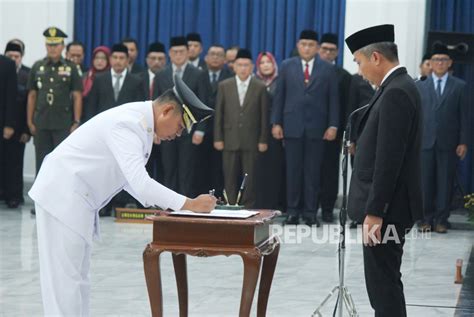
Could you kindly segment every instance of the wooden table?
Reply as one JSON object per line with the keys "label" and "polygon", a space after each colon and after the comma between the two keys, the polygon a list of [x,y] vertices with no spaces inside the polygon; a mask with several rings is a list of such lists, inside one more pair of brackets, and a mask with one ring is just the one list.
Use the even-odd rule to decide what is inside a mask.
{"label": "wooden table", "polygon": [[163,304],[160,265],[160,254],[165,251],[171,252],[177,282],[180,317],[188,316],[188,292],[186,262],[186,255],[205,257],[221,255],[241,255],[244,265],[243,284],[240,305],[239,317],[249,316],[261,266],[262,270],[258,298],[257,317],[265,316],[270,289],[278,256],[280,244],[278,238],[271,235],[270,224],[275,217],[279,215],[280,211],[260,210],[258,215],[245,219],[227,219],[192,217],[171,216],[168,212],[160,212],[155,216],[146,217],[153,222],[153,241],[144,249],[143,258],[146,281],[153,317],[163,317]]}

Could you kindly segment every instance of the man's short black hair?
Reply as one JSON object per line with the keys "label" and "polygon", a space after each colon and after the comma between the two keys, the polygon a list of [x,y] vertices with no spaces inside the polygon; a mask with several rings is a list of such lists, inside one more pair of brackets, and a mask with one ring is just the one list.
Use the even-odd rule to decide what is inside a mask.
{"label": "man's short black hair", "polygon": [[125,43],[134,43],[138,51],[138,43],[134,38],[128,37],[124,37],[126,38],[123,38],[121,42],[124,44]]}
{"label": "man's short black hair", "polygon": [[174,89],[168,89],[155,100],[157,103],[161,105],[166,104],[173,104],[175,107],[175,111],[182,114],[183,113],[183,109],[179,100],[176,96],[173,90]]}
{"label": "man's short black hair", "polygon": [[68,52],[71,46],[81,46],[84,52],[85,52],[85,45],[80,41],[73,41],[68,44],[67,43],[66,50]]}

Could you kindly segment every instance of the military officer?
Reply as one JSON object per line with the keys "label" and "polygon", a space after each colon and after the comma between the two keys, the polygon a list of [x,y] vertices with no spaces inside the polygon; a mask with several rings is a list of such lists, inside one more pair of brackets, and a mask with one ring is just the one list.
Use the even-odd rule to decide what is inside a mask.
{"label": "military officer", "polygon": [[50,27],[44,31],[47,52],[47,56],[33,65],[28,79],[27,87],[28,91],[27,118],[28,127],[34,138],[36,161],[36,170],[39,171],[44,158],[49,153],[71,133],[79,126],[82,110],[82,81],[74,64],[62,57],[64,46],[64,40],[67,36],[63,31],[55,27]]}
{"label": "military officer", "polygon": [[75,129],[79,126],[82,109],[82,82],[75,66],[72,62],[65,60],[61,55],[64,48],[64,39],[68,36],[58,28],[50,27],[43,34],[46,40],[47,57],[36,62],[32,67],[28,81],[28,106],[27,121],[30,131],[34,136],[36,156],[36,167],[38,171],[45,156],[50,152]]}

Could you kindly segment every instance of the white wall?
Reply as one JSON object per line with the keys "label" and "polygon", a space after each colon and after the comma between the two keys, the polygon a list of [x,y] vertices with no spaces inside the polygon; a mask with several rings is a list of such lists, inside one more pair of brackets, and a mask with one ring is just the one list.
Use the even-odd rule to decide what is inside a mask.
{"label": "white wall", "polygon": [[[6,43],[13,38],[19,38],[25,42],[25,49],[26,53],[22,62],[27,66],[31,66],[35,61],[44,57],[46,53],[45,50],[44,38],[42,34],[45,29],[50,26],[55,26],[61,29],[69,36],[67,40],[72,40],[73,36],[73,28],[74,0],[0,0],[0,53],[3,54]],[[24,173],[25,181],[31,181],[34,179],[35,169],[34,148],[31,140],[26,148]]]}
{"label": "white wall", "polygon": [[[398,46],[399,59],[401,64],[407,67],[408,73],[414,77],[418,74],[418,65],[423,55],[425,27],[425,20],[427,0],[346,0],[345,34],[345,38],[355,32],[364,28],[380,24],[395,24],[395,41]],[[353,59],[350,51],[345,45],[344,54],[344,68],[351,73],[357,73],[357,66]]]}

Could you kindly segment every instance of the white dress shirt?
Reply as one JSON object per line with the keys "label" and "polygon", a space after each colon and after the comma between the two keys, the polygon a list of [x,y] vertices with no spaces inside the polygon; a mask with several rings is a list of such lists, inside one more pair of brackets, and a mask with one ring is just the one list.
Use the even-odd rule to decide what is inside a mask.
{"label": "white dress shirt", "polygon": [[301,59],[303,69],[303,73],[304,73],[306,68],[306,64],[308,64],[308,68],[309,76],[311,76],[312,72],[315,59],[314,58],[309,61],[307,63],[305,60]]}
{"label": "white dress shirt", "polygon": [[251,78],[251,76],[249,76],[245,81],[239,80],[241,79],[237,76],[236,75],[236,79],[238,94],[239,98],[240,106],[244,106],[243,105],[248,88]]}
{"label": "white dress shirt", "polygon": [[119,83],[119,87],[120,87],[119,91],[121,90],[126,76],[127,74],[127,69],[126,67],[122,73],[117,73],[111,68],[112,83],[112,87],[116,87],[115,86],[117,80],[116,75],[121,75],[121,77]]}

